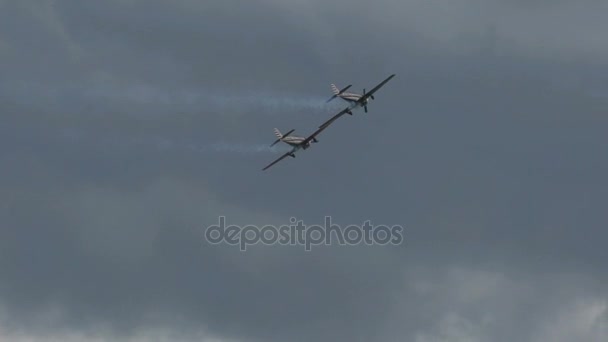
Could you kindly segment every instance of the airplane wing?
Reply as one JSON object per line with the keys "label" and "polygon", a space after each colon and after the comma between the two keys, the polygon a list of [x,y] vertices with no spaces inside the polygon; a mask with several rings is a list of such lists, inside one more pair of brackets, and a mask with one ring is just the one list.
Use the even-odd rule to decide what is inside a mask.
{"label": "airplane wing", "polygon": [[350,110],[350,107],[347,107],[335,115],[320,126],[318,127],[324,129],[340,117],[345,114]]}
{"label": "airplane wing", "polygon": [[[322,125],[312,134],[303,141],[302,142],[301,144],[306,144],[310,142],[311,140],[315,139],[318,134],[319,134],[328,127],[330,123],[327,123],[333,119],[331,119],[326,122],[326,123]],[[337,117],[336,118],[337,120]]]}
{"label": "airplane wing", "polygon": [[378,90],[383,86],[396,75],[394,74],[390,75],[390,76],[375,87],[360,98],[359,101],[362,102],[366,99],[370,97]]}
{"label": "airplane wing", "polygon": [[269,168],[280,161],[286,157],[290,155],[291,152],[286,152],[286,153],[268,165],[263,169],[263,171]]}

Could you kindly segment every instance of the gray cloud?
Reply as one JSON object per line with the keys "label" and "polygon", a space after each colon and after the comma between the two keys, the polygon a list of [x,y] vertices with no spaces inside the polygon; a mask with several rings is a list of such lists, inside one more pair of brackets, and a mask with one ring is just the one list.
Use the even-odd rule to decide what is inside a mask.
{"label": "gray cloud", "polygon": [[[0,340],[61,340],[358,341],[594,341],[606,339],[605,235],[606,114],[605,81],[600,72],[605,53],[600,2],[414,1],[397,2],[233,1],[109,1],[94,3],[67,1],[0,1],[0,188]],[[234,248],[204,244],[202,231],[224,214],[233,224],[287,224],[292,216],[317,225],[329,214],[340,225],[371,223],[405,225],[405,244],[397,247],[322,247],[309,252],[294,247],[258,246],[243,254]],[[321,135],[318,145],[264,173],[259,170],[279,154],[262,148],[274,140],[272,127],[307,135],[341,106],[323,106],[331,83],[369,89],[392,72],[398,76],[377,94],[369,113],[343,118]]]}

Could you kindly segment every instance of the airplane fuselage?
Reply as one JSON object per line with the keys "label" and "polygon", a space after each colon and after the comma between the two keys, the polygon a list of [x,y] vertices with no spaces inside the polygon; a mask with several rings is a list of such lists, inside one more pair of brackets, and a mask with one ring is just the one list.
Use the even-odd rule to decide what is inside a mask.
{"label": "airplane fuselage", "polygon": [[352,110],[365,107],[369,102],[369,98],[361,102],[359,101],[362,96],[358,94],[340,94],[342,95],[338,95],[338,96],[349,104],[349,111],[348,113],[352,115]]}
{"label": "airplane fuselage", "polygon": [[282,139],[282,141],[292,147],[290,154],[291,157],[295,158],[295,152],[296,152],[301,149],[306,149],[310,146],[313,141],[309,142],[306,144],[302,144],[305,139],[306,138],[300,137],[294,137],[290,136]]}
{"label": "airplane fuselage", "polygon": [[351,93],[344,93],[337,96],[339,97],[348,103],[349,103],[354,106],[353,107],[357,106],[361,106],[361,107],[369,103],[369,98],[365,99],[364,101],[360,101],[363,95]]}
{"label": "airplane fuselage", "polygon": [[349,103],[357,103],[362,96],[363,95],[351,93],[344,93],[337,96]]}
{"label": "airplane fuselage", "polygon": [[302,144],[305,140],[305,138],[301,137],[294,137],[290,136],[282,139],[282,141],[293,147],[298,147],[298,148],[302,147]]}

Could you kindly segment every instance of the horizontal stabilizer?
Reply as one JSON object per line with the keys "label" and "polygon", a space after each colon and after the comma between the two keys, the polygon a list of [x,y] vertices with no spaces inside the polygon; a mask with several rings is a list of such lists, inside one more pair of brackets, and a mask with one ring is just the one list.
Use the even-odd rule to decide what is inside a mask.
{"label": "horizontal stabilizer", "polygon": [[346,87],[341,90],[340,90],[339,94],[342,94],[343,93],[351,87],[352,87],[352,84],[347,86]]}

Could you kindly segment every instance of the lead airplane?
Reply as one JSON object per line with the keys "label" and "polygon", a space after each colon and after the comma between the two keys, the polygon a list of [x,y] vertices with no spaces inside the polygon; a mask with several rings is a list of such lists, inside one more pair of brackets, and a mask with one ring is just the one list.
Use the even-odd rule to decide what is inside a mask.
{"label": "lead airplane", "polygon": [[347,102],[349,106],[319,127],[325,127],[327,126],[340,117],[345,114],[353,115],[352,110],[353,110],[359,107],[363,107],[366,114],[368,111],[367,107],[370,99],[375,100],[373,94],[377,91],[395,76],[395,74],[392,74],[367,93],[364,87],[362,94],[350,93],[344,92],[348,89],[353,85],[349,85],[344,88],[340,90],[335,84],[331,84],[331,87],[334,94],[327,102],[331,102],[334,98],[338,97],[342,99]]}

